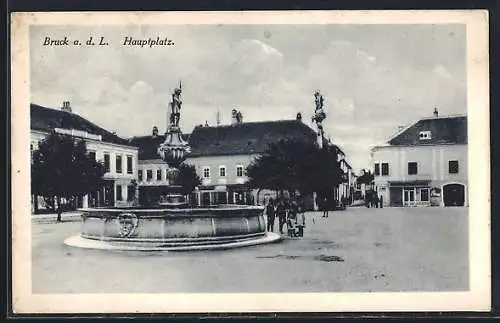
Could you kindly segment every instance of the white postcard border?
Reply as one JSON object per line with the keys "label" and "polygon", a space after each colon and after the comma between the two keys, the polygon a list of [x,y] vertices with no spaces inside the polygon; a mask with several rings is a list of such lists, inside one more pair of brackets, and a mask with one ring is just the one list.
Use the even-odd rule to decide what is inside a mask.
{"label": "white postcard border", "polygon": [[[483,10],[455,11],[412,11],[332,11],[204,12],[165,12],[19,13],[12,13],[11,35],[12,81],[12,131],[12,266],[13,306],[15,313],[168,313],[190,312],[194,313],[213,312],[319,312],[364,311],[489,311],[491,302],[490,243],[490,175],[488,30],[488,12]],[[470,292],[371,293],[283,293],[201,294],[33,294],[31,290],[32,283],[31,268],[31,236],[29,122],[30,91],[29,86],[29,25],[91,25],[97,23],[104,25],[155,24],[321,24],[329,23],[342,24],[446,24],[455,23],[467,25],[467,77],[469,180],[469,248]]]}

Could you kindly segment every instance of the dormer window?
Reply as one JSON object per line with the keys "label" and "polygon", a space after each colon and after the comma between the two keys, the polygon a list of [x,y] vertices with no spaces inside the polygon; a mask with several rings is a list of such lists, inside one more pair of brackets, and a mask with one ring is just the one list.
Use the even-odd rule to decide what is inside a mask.
{"label": "dormer window", "polygon": [[430,140],[432,138],[431,135],[431,131],[421,131],[419,134],[419,139],[422,140]]}

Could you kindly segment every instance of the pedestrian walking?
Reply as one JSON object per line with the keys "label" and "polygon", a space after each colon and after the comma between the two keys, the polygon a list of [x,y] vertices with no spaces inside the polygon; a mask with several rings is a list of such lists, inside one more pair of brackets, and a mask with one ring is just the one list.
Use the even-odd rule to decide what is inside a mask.
{"label": "pedestrian walking", "polygon": [[379,201],[380,205],[380,208],[383,208],[383,195],[380,195]]}
{"label": "pedestrian walking", "polygon": [[322,217],[327,218],[328,216],[328,209],[329,207],[328,202],[329,202],[327,197],[326,196],[323,200],[322,206],[323,210],[323,214]]}
{"label": "pedestrian walking", "polygon": [[379,206],[379,201],[378,194],[374,194],[374,199],[373,204],[374,202],[374,207],[378,208]]}
{"label": "pedestrian walking", "polygon": [[267,231],[269,232],[273,232],[274,230],[274,223],[276,215],[275,212],[275,208],[273,199],[271,198],[268,202],[267,207],[266,205],[267,224]]}

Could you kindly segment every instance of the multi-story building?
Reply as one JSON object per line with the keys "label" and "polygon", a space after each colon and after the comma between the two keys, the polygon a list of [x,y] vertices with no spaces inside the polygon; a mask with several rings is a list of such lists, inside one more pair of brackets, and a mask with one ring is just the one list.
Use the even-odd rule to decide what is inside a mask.
{"label": "multi-story building", "polygon": [[[53,131],[57,133],[71,136],[77,139],[83,139],[86,144],[88,153],[98,160],[104,163],[106,171],[99,189],[90,194],[78,199],[77,207],[98,206],[117,206],[131,204],[136,195],[135,189],[132,181],[137,178],[138,148],[131,145],[129,141],[96,125],[84,118],[73,112],[69,101],[64,101],[62,109],[51,109],[34,104],[30,105],[31,129],[30,150],[36,150],[40,141]],[[37,203],[43,204],[43,199],[37,198]]]}
{"label": "multi-story building", "polygon": [[268,146],[281,140],[299,140],[314,144],[317,139],[317,134],[299,118],[295,120],[288,120],[257,122],[246,122],[238,121],[230,125],[211,127],[201,126],[195,127],[189,138],[189,142],[192,150],[186,162],[195,166],[197,172],[202,179],[202,184],[197,191],[197,200],[199,205],[203,205],[215,203],[243,203],[247,204],[262,203],[266,196],[274,193],[263,190],[252,190],[247,185],[246,169],[252,161],[266,151]]}
{"label": "multi-story building", "polygon": [[343,179],[342,177],[343,182],[339,186],[339,187],[335,189],[333,198],[341,203],[342,198],[346,198],[350,203],[352,200],[354,190],[355,180],[355,175],[353,172],[352,167],[347,160],[346,155],[342,149],[335,145],[331,145],[336,149],[338,161],[340,168],[343,172]]}
{"label": "multi-story building", "polygon": [[467,115],[453,116],[439,116],[435,109],[433,117],[421,119],[399,131],[387,141],[387,145],[372,148],[372,158],[374,166],[375,186],[382,197],[384,205],[397,206],[468,206]]}

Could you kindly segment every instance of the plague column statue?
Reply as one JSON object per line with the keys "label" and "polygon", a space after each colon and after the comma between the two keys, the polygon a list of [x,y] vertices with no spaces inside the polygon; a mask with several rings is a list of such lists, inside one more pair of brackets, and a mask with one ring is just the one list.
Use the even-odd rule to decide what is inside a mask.
{"label": "plague column statue", "polygon": [[190,148],[187,142],[183,139],[181,130],[179,125],[181,106],[182,105],[181,96],[181,85],[175,89],[172,95],[172,102],[170,102],[171,111],[170,120],[165,136],[165,140],[158,148],[158,153],[164,161],[168,164],[169,168],[167,175],[169,182],[169,191],[166,195],[162,197],[161,205],[165,205],[171,207],[185,207],[187,204],[185,197],[182,193],[182,187],[177,184],[179,173],[178,167],[186,158],[190,152]]}
{"label": "plague column statue", "polygon": [[315,101],[315,109],[312,121],[316,123],[318,130],[318,142],[321,149],[323,146],[324,136],[324,132],[322,123],[326,118],[326,114],[324,111],[323,107],[324,103],[324,99],[319,90],[314,93]]}

